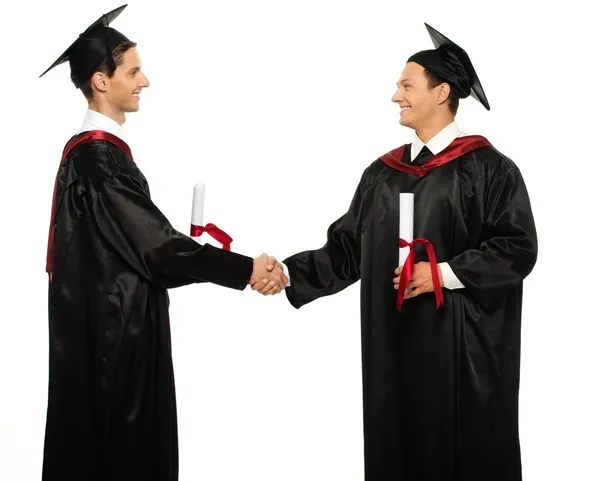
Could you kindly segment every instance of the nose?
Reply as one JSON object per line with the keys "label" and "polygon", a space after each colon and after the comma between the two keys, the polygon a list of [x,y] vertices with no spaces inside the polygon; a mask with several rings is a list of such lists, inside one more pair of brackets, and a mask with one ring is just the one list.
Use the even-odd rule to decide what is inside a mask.
{"label": "nose", "polygon": [[400,87],[399,89],[398,87],[396,91],[394,94],[391,99],[392,102],[397,103],[401,102],[403,98],[402,95]]}
{"label": "nose", "polygon": [[142,74],[142,81],[140,82],[140,86],[146,88],[150,86],[150,83],[148,79],[145,74]]}

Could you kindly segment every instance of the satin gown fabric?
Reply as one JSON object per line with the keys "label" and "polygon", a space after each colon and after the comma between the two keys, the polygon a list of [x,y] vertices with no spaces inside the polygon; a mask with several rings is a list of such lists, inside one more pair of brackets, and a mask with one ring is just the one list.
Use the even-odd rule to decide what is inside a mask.
{"label": "satin gown fabric", "polygon": [[49,392],[42,480],[47,481],[174,481],[178,479],[178,451],[176,401],[171,352],[168,289],[193,283],[209,282],[237,290],[245,289],[252,272],[253,259],[207,245],[202,246],[174,229],[152,201],[147,181],[137,166],[116,146],[106,141],[96,140],[78,146],[70,152],[58,170],[53,277],[49,287]]}
{"label": "satin gown fabric", "polygon": [[[527,190],[518,166],[490,145],[463,154],[421,176],[395,169],[378,158],[364,172],[347,212],[329,226],[325,246],[296,254],[282,261],[288,266],[292,285],[285,290],[290,303],[297,308],[338,292],[360,280],[362,343],[365,481],[522,481],[518,425],[521,311],[524,280],[534,267],[537,256],[537,234]],[[393,287],[394,270],[398,265],[398,193],[414,193],[414,235],[432,242],[438,262],[448,262],[465,289],[443,289],[444,304],[437,309],[433,291],[404,301],[401,312],[396,309],[397,293]],[[424,246],[417,245],[415,262],[428,261]],[[410,147],[403,149],[403,162],[410,163]]]}

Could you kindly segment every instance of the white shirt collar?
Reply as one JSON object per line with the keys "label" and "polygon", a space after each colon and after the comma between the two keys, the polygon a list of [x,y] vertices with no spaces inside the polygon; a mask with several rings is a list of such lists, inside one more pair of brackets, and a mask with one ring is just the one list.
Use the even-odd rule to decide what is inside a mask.
{"label": "white shirt collar", "polygon": [[411,161],[414,161],[417,156],[424,146],[426,145],[433,155],[436,155],[442,151],[458,137],[464,136],[466,134],[460,130],[456,121],[453,121],[433,137],[425,144],[424,144],[417,134],[415,133],[413,141],[411,145]]}
{"label": "white shirt collar", "polygon": [[88,109],[83,122],[77,133],[78,134],[88,131],[95,130],[101,130],[107,132],[116,136],[125,142],[126,142],[125,132],[121,125],[103,114],[92,110]]}

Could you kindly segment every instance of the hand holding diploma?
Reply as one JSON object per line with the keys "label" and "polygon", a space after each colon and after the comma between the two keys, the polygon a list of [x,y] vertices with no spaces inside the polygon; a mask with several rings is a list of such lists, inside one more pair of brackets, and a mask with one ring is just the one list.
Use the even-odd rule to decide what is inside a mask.
{"label": "hand holding diploma", "polygon": [[[437,306],[443,303],[443,295],[441,289],[443,285],[443,278],[441,270],[436,261],[433,247],[430,242],[423,238],[414,239],[414,193],[399,193],[399,267],[394,271],[397,276],[393,279],[394,289],[399,290],[397,308],[400,312],[403,300],[412,298],[426,292],[435,292]],[[421,262],[414,264],[415,244],[423,244],[426,248],[430,262]]]}
{"label": "hand holding diploma", "polygon": [[[430,262],[423,261],[414,265],[412,275],[407,285],[407,289],[408,293],[404,295],[404,299],[409,299],[417,296],[423,293],[434,291],[434,286]],[[394,289],[398,290],[403,267],[400,266],[393,272],[398,276],[393,279]],[[444,287],[443,277],[439,265],[437,265],[438,277],[440,280],[441,287]]]}

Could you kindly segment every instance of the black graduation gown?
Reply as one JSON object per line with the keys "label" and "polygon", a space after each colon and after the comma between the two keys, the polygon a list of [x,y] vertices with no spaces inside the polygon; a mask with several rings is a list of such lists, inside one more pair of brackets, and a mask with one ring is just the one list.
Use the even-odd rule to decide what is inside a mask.
{"label": "black graduation gown", "polygon": [[252,272],[252,258],[198,243],[175,230],[151,200],[147,181],[136,165],[117,146],[102,140],[96,140],[73,148],[59,168],[56,198],[54,271],[49,290],[49,393],[43,467],[43,481],[173,481],[178,479],[178,455],[176,406],[170,337],[168,289],[192,283],[209,282],[240,290],[245,288]]}
{"label": "black graduation gown", "polygon": [[[521,467],[518,428],[518,404],[522,284],[537,260],[537,236],[527,191],[520,171],[512,161],[491,146],[480,147],[430,171],[421,178],[392,168],[378,159],[365,170],[347,212],[328,228],[326,245],[319,249],[298,253],[283,261],[289,268],[291,284],[285,293],[296,309],[316,299],[339,292],[360,279],[363,382],[365,480],[370,481],[521,481]],[[404,301],[400,312],[396,309],[397,292],[393,287],[394,271],[398,265],[398,193],[414,192],[414,238],[423,237],[433,243],[438,262],[447,262],[466,288],[455,290],[443,289],[444,304],[437,309],[433,291]],[[425,247],[417,244],[415,262],[428,261]]]}

